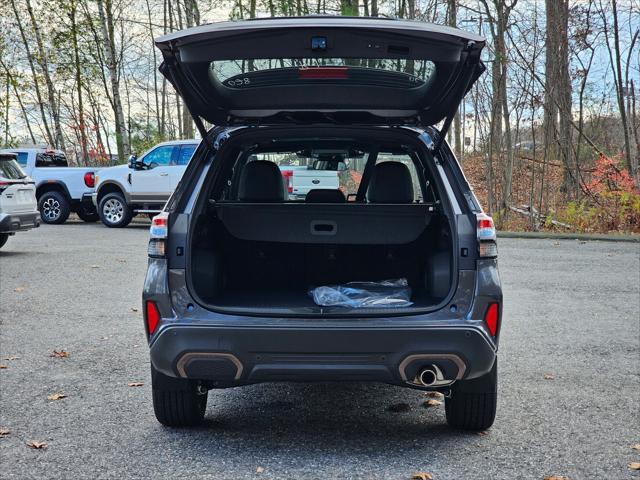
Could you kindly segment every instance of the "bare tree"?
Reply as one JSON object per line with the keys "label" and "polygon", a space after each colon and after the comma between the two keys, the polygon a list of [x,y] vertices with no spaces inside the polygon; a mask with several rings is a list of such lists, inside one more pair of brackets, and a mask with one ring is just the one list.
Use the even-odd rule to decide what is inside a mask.
{"label": "bare tree", "polygon": [[111,88],[111,94],[110,101],[115,117],[115,130],[118,155],[121,162],[130,152],[130,148],[120,93],[120,78],[118,69],[119,65],[115,49],[114,28],[113,7],[112,0],[97,0],[97,3],[107,68],[109,73]]}

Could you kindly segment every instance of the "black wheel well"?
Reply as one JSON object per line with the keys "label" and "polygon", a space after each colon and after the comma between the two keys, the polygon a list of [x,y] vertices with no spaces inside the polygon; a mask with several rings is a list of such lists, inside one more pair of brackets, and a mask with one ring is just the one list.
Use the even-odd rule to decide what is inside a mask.
{"label": "black wheel well", "polygon": [[37,187],[36,192],[36,198],[40,201],[41,196],[48,192],[55,191],[60,193],[65,196],[65,198],[71,203],[71,199],[69,195],[64,186],[58,183],[46,183]]}
{"label": "black wheel well", "polygon": [[98,191],[97,197],[97,201],[98,205],[99,205],[104,196],[110,193],[120,193],[124,195],[123,189],[117,185],[112,183],[108,183],[100,187]]}

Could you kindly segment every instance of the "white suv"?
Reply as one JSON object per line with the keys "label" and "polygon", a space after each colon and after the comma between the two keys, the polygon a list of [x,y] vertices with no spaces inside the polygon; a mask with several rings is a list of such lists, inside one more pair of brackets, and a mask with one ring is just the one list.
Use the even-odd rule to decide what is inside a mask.
{"label": "white suv", "polygon": [[16,155],[11,153],[0,153],[0,248],[6,243],[9,237],[19,231],[24,231],[39,226],[40,222],[35,193],[36,191],[34,183],[22,170],[16,160]]}
{"label": "white suv", "polygon": [[92,198],[102,221],[106,226],[115,228],[127,226],[134,215],[141,214],[153,215],[160,212],[180,180],[195,149],[200,140],[179,140],[160,143],[144,153],[141,157],[131,156],[128,164],[102,169],[96,177],[96,188]]}

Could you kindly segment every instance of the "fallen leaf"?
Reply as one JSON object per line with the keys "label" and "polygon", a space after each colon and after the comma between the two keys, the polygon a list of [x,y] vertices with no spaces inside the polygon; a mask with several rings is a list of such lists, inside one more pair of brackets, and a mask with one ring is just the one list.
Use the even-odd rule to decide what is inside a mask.
{"label": "fallen leaf", "polygon": [[259,474],[264,472],[265,470],[265,468],[260,466],[259,465],[256,469],[256,473],[258,473]]}
{"label": "fallen leaf", "polygon": [[549,475],[551,476],[546,476],[545,475],[544,480],[570,480],[569,477],[565,476],[555,475]]}
{"label": "fallen leaf", "polygon": [[132,307],[131,310],[133,312],[138,312],[138,308],[136,307]]}
{"label": "fallen leaf", "polygon": [[633,444],[631,448],[635,450],[640,451],[640,443],[636,444]]}
{"label": "fallen leaf", "polygon": [[127,386],[132,387],[140,387],[144,385],[144,383],[140,382],[131,382],[127,384],[129,385]]}
{"label": "fallen leaf", "polygon": [[43,442],[32,440],[31,441],[26,443],[26,444],[29,448],[36,449],[46,449],[49,445],[45,442]]}
{"label": "fallen leaf", "polygon": [[69,352],[68,352],[63,349],[59,350],[53,350],[53,351],[50,355],[50,357],[61,358],[68,358],[69,356]]}
{"label": "fallen leaf", "polygon": [[4,360],[16,360],[21,358],[20,356],[10,355],[12,356],[5,357]]}
{"label": "fallen leaf", "polygon": [[96,269],[101,267],[98,265],[91,265],[91,268]]}
{"label": "fallen leaf", "polygon": [[438,400],[433,399],[429,399],[424,402],[424,406],[427,408],[434,407],[442,405],[442,402]]}
{"label": "fallen leaf", "polygon": [[628,464],[628,467],[633,470],[640,470],[640,462],[632,462]]}
{"label": "fallen leaf", "polygon": [[0,428],[0,438],[3,438],[9,435],[10,434],[10,430],[5,428]]}
{"label": "fallen leaf", "polygon": [[553,374],[544,374],[543,378],[546,380],[554,380],[555,378]]}
{"label": "fallen leaf", "polygon": [[16,287],[14,290],[14,292],[21,292],[25,290],[25,287],[23,286],[19,286],[21,287]]}
{"label": "fallen leaf", "polygon": [[418,472],[414,474],[413,473],[412,480],[433,480],[434,478],[432,474],[424,472]]}
{"label": "fallen leaf", "polygon": [[8,366],[4,364],[0,364],[0,369],[7,369],[8,367]]}
{"label": "fallen leaf", "polygon": [[425,396],[429,397],[430,398],[444,398],[444,394],[441,393],[436,391],[428,391],[430,392],[425,392]]}
{"label": "fallen leaf", "polygon": [[478,431],[477,434],[479,436],[487,436],[489,432],[487,431]]}
{"label": "fallen leaf", "polygon": [[48,395],[47,398],[48,400],[53,401],[65,398],[67,397],[67,395],[62,393],[53,393],[55,394]]}
{"label": "fallen leaf", "polygon": [[406,412],[411,410],[411,406],[409,404],[405,403],[399,403],[397,404],[393,404],[388,407],[387,406],[387,411],[398,413]]}

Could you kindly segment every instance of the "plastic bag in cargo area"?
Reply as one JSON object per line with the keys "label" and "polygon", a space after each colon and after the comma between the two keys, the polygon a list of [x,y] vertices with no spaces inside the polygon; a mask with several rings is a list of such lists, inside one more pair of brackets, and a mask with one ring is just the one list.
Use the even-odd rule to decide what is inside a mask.
{"label": "plastic bag in cargo area", "polygon": [[316,304],[320,306],[340,306],[352,308],[387,308],[408,307],[414,303],[410,301],[411,295],[411,290],[405,277],[400,279],[386,280],[378,282],[351,282],[341,285],[319,286],[308,291]]}

